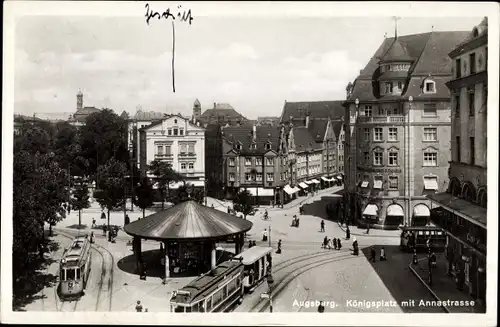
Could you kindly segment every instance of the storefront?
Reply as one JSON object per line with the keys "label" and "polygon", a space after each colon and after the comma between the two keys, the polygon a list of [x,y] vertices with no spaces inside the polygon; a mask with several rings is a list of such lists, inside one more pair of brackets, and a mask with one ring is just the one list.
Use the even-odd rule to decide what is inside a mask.
{"label": "storefront", "polygon": [[428,196],[432,201],[442,207],[432,211],[430,215],[433,222],[437,225],[445,230],[447,234],[447,249],[448,273],[456,282],[458,289],[462,290],[478,301],[485,304],[486,294],[486,243],[487,239],[486,216],[486,209],[483,208],[447,193],[439,193],[434,195]]}
{"label": "storefront", "polygon": [[430,211],[426,204],[416,204],[413,210],[413,215],[411,221],[411,225],[414,226],[424,226],[429,225],[430,221]]}
{"label": "storefront", "polygon": [[290,185],[286,185],[283,189],[284,193],[285,193],[284,198],[285,203],[287,203],[297,198],[298,194],[298,192],[301,190],[297,187],[291,187]]}

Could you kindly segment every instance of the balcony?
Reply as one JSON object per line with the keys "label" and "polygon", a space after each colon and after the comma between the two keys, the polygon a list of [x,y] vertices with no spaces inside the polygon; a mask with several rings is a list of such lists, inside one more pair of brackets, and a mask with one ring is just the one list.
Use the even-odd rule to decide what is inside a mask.
{"label": "balcony", "polygon": [[155,159],[160,159],[158,160],[165,159],[171,159],[173,158],[173,154],[155,154]]}
{"label": "balcony", "polygon": [[192,152],[180,152],[179,155],[180,158],[189,158],[196,157],[196,153]]}
{"label": "balcony", "polygon": [[359,122],[362,123],[400,123],[404,122],[404,116],[380,116],[370,117],[362,116],[360,117],[359,118]]}

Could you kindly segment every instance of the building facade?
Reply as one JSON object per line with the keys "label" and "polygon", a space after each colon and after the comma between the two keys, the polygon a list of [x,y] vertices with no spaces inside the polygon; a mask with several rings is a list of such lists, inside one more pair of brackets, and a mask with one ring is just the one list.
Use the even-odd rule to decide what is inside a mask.
{"label": "building facade", "polygon": [[139,109],[134,116],[134,117],[127,120],[128,128],[128,148],[132,159],[136,164],[138,168],[140,164],[140,144],[139,140],[140,136],[140,129],[150,125],[154,122],[160,121],[169,115],[159,112],[149,111],[151,112],[146,112]]}
{"label": "building facade", "polygon": [[426,196],[446,189],[450,154],[451,121],[450,116],[450,93],[445,84],[451,76],[451,61],[446,54],[468,36],[466,32],[432,32],[385,39],[368,64],[348,90],[348,97],[345,102],[347,130],[344,161],[347,195],[346,218],[356,221],[360,224],[383,228],[394,229],[401,225],[426,225],[430,219],[431,202]]}
{"label": "building facade", "polygon": [[224,193],[223,162],[222,132],[222,126],[218,124],[210,124],[205,127],[205,147],[206,167],[207,189],[207,195],[219,199],[223,199],[225,195]]}
{"label": "building facade", "polygon": [[197,187],[205,187],[205,129],[192,123],[189,119],[178,115],[171,115],[140,129],[140,159],[139,157],[141,177],[147,176],[148,170],[148,166],[154,160],[159,160],[164,161],[170,164],[174,170],[184,176],[186,182]]}
{"label": "building facade", "polygon": [[486,217],[487,201],[487,93],[488,78],[487,69],[488,48],[487,17],[478,26],[474,27],[468,38],[448,54],[453,62],[453,77],[447,84],[451,92],[451,157],[448,175],[450,182],[446,192],[428,196],[438,208],[432,212],[433,221],[447,232],[447,257],[450,275],[456,278],[457,286],[485,305],[486,295],[486,255],[487,233]]}
{"label": "building facade", "polygon": [[204,127],[210,124],[219,124],[225,126],[238,126],[247,124],[248,119],[236,111],[230,104],[226,103],[214,103],[213,108],[205,110],[202,114],[202,108],[200,103],[197,98],[193,106],[193,114],[192,118],[196,122],[200,122],[201,126]]}
{"label": "building facade", "polygon": [[254,126],[230,126],[222,128],[223,170],[224,189],[226,198],[235,198],[238,192],[246,189],[251,192],[257,203],[283,203],[283,187],[286,180],[286,140],[283,127]]}

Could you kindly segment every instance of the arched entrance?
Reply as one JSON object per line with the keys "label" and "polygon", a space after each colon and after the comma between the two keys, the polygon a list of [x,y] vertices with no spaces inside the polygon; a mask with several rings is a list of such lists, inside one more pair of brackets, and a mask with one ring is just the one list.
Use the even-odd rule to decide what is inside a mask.
{"label": "arched entrance", "polygon": [[412,226],[426,226],[429,222],[430,224],[430,210],[426,204],[417,204],[413,209],[413,214],[411,222]]}
{"label": "arched entrance", "polygon": [[485,188],[481,188],[478,193],[478,205],[479,205],[484,208],[487,208],[487,193]]}
{"label": "arched entrance", "polygon": [[461,184],[459,180],[457,178],[453,178],[450,180],[449,189],[449,193],[457,197],[460,197],[462,192],[461,188]]}
{"label": "arched entrance", "polygon": [[404,222],[404,211],[402,206],[398,204],[395,203],[391,203],[387,208],[385,221],[385,225],[396,226],[398,226]]}
{"label": "arched entrance", "polygon": [[462,188],[462,198],[470,202],[475,203],[477,199],[477,196],[475,188],[470,182],[465,182]]}

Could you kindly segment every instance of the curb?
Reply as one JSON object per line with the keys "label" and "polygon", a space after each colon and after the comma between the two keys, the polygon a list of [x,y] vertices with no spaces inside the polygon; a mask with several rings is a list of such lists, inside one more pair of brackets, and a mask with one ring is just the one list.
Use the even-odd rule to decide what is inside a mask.
{"label": "curb", "polygon": [[[355,233],[351,232],[350,235],[362,236],[369,237],[387,237],[394,238],[398,238],[401,236],[393,235],[376,235],[368,234],[362,233],[364,234]],[[347,230],[345,228],[341,226],[340,222],[337,221],[337,223],[340,229],[344,232]]]}
{"label": "curb", "polygon": [[[428,285],[420,276],[415,270],[412,266],[412,264],[411,262],[408,266],[410,270],[417,278],[427,289],[432,296],[438,301],[442,301]],[[445,313],[451,313],[448,308],[444,305],[442,303],[441,307],[447,312]],[[419,261],[426,259],[424,258],[425,259],[420,259]]]}

